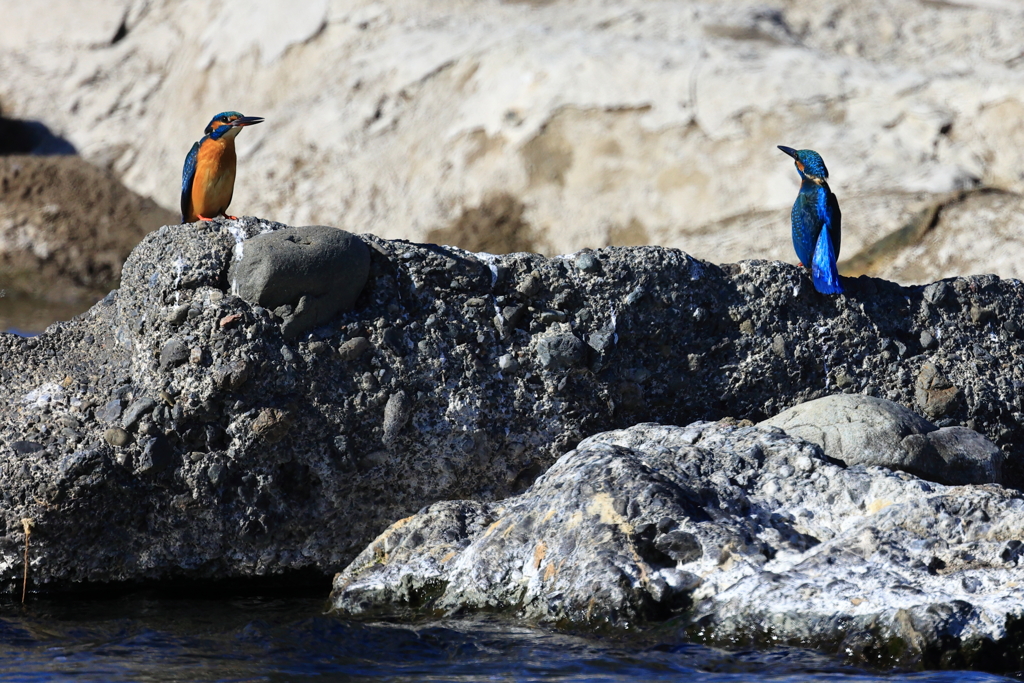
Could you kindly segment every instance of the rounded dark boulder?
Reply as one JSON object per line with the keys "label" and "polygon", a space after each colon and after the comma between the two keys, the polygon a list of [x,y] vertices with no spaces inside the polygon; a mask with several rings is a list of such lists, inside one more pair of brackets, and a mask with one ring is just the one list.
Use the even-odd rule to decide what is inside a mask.
{"label": "rounded dark boulder", "polygon": [[366,283],[370,262],[369,249],[359,237],[340,229],[327,226],[302,226],[282,229],[256,236],[239,244],[228,273],[232,292],[249,302],[273,310],[285,307],[280,314],[284,337],[293,338],[328,321],[339,312],[351,309]]}

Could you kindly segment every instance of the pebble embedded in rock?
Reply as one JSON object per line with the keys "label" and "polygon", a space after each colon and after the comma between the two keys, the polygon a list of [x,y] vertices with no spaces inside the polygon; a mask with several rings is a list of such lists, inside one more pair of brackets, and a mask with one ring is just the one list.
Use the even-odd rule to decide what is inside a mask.
{"label": "pebble embedded in rock", "polygon": [[387,445],[393,444],[411,416],[412,404],[404,391],[398,391],[390,396],[385,407],[382,440]]}
{"label": "pebble embedded in rock", "polygon": [[149,397],[143,397],[132,402],[124,412],[122,420],[122,427],[126,429],[131,429],[139,420],[142,416],[152,410],[156,405],[156,401]]}
{"label": "pebble embedded in rock", "polygon": [[160,369],[165,371],[181,364],[187,361],[189,356],[189,351],[185,343],[181,340],[177,338],[172,338],[164,344],[161,350],[159,359]]}
{"label": "pebble embedded in rock", "polygon": [[116,447],[121,447],[126,445],[130,441],[130,436],[128,432],[118,427],[108,428],[104,433],[104,440],[110,445]]}
{"label": "pebble embedded in rock", "polygon": [[584,356],[584,343],[577,336],[570,334],[557,334],[549,336],[542,337],[537,344],[537,357],[542,367],[551,370],[560,370],[578,366],[582,363]]}
{"label": "pebble embedded in rock", "polygon": [[983,324],[995,318],[995,312],[991,308],[972,305],[970,309],[970,319],[976,324]]}
{"label": "pebble embedded in rock", "polygon": [[11,442],[10,446],[16,455],[26,455],[44,450],[44,445],[34,441],[22,440]]}
{"label": "pebble embedded in rock", "polygon": [[951,415],[959,406],[961,398],[961,390],[952,384],[934,363],[925,363],[920,370],[915,385],[915,398],[918,406],[930,419],[936,419]]}
{"label": "pebble embedded in rock", "polygon": [[117,422],[120,418],[124,407],[124,402],[120,399],[114,399],[109,401],[95,411],[95,416],[98,421],[109,424]]}
{"label": "pebble embedded in rock", "polygon": [[535,272],[531,273],[520,282],[516,289],[524,297],[529,298],[535,295],[541,288],[541,282],[539,274]]}
{"label": "pebble embedded in rock", "polygon": [[145,439],[141,444],[142,452],[136,464],[136,468],[140,474],[155,476],[171,468],[173,464],[173,451],[169,440],[164,436],[160,435]]}
{"label": "pebble embedded in rock", "polygon": [[187,303],[172,307],[167,313],[165,319],[168,322],[172,324],[178,324],[184,321],[188,315],[189,307]]}
{"label": "pebble embedded in rock", "polygon": [[592,252],[583,252],[577,256],[575,263],[575,267],[581,271],[589,273],[593,273],[598,271],[601,265]]}
{"label": "pebble embedded in rock", "polygon": [[341,344],[338,349],[338,354],[342,361],[352,361],[357,359],[362,356],[365,352],[371,348],[371,344],[367,338],[360,336],[348,340]]}
{"label": "pebble embedded in rock", "polygon": [[252,432],[271,444],[281,441],[289,431],[294,421],[294,417],[289,411],[277,408],[263,408],[252,423]]}
{"label": "pebble embedded in rock", "polygon": [[657,549],[679,563],[688,563],[700,559],[703,554],[703,549],[697,537],[692,533],[677,530],[662,534],[655,539],[654,544]]}

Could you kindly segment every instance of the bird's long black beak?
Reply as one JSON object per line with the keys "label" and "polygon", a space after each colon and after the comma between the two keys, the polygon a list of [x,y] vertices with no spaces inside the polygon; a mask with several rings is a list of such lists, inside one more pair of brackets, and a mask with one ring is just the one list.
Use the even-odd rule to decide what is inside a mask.
{"label": "bird's long black beak", "polygon": [[785,153],[795,159],[797,158],[797,150],[786,146],[779,145],[778,148]]}
{"label": "bird's long black beak", "polygon": [[257,124],[263,122],[264,118],[260,117],[248,116],[244,116],[232,121],[230,125],[237,127],[242,127]]}

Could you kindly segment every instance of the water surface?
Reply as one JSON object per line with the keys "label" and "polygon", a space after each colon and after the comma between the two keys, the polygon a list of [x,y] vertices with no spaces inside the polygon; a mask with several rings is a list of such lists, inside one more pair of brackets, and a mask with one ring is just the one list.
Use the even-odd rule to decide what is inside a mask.
{"label": "water surface", "polygon": [[351,621],[324,614],[325,602],[318,598],[245,597],[209,599],[180,599],[137,594],[116,598],[54,598],[0,606],[0,681],[429,681],[617,682],[664,681],[721,683],[742,681],[859,683],[871,681],[988,683],[1013,680],[985,674],[958,672],[906,674],[879,674],[856,670],[817,653],[796,649],[731,653],[697,645],[660,640],[672,635],[613,638],[585,637],[527,627],[492,618],[411,624]]}

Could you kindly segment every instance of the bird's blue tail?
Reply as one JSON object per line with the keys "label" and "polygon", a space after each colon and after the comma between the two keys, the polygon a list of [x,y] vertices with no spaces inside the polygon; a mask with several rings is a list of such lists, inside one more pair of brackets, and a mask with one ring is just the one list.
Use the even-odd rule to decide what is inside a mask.
{"label": "bird's blue tail", "polygon": [[823,294],[836,294],[843,293],[836,264],[836,257],[828,229],[828,225],[824,225],[820,231],[813,255],[811,270],[812,281],[816,290]]}

